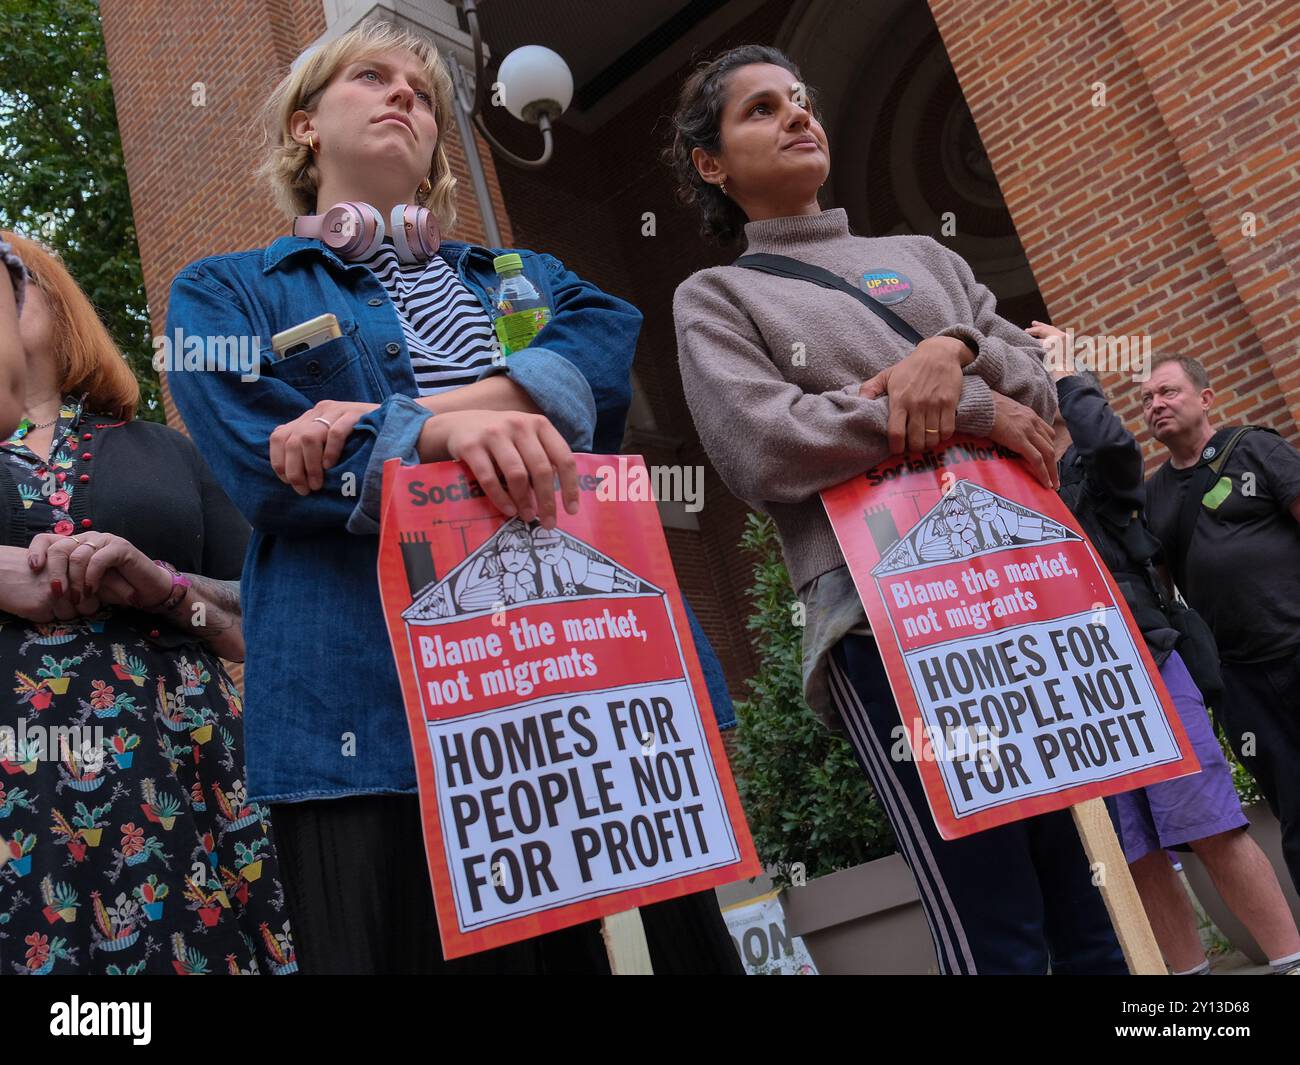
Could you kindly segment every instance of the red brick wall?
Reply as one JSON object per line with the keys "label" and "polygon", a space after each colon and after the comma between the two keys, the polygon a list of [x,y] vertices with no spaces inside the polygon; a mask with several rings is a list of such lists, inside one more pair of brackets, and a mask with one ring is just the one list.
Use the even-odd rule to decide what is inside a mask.
{"label": "red brick wall", "polygon": [[[1300,134],[1285,92],[1294,82],[1300,9],[1279,2],[1012,0],[995,9],[959,0],[931,0],[930,4],[1054,323],[1086,334],[1151,335],[1154,350],[1196,355],[1206,363],[1219,390],[1222,417],[1268,423],[1295,440],[1299,413],[1283,392],[1300,381],[1293,358],[1295,322],[1294,221],[1300,202],[1293,194]],[[1109,378],[1118,407],[1144,439],[1133,383]],[[1239,212],[1253,209],[1260,218],[1260,236],[1252,242],[1240,237]],[[1096,82],[1106,85],[1106,107],[1091,105]]]}
{"label": "red brick wall", "polygon": [[[1244,308],[1266,357],[1264,366],[1231,363],[1216,377],[1232,391],[1222,408],[1227,419],[1256,420],[1266,417],[1291,436],[1300,417],[1300,361],[1295,358],[1300,319],[1300,280],[1295,269],[1300,208],[1300,104],[1294,92],[1300,63],[1300,5],[1276,0],[1195,0],[1181,3],[1120,0],[1115,5],[1228,272],[1223,295],[1235,295]],[[1242,220],[1247,211],[1255,216],[1256,234],[1247,236]],[[1283,414],[1272,397],[1278,392],[1288,407]]]}
{"label": "red brick wall", "polygon": [[[254,246],[283,231],[283,223],[262,191],[250,193],[249,173],[254,165],[253,119],[275,73],[283,72],[305,42],[324,30],[320,4],[307,0],[210,4],[195,0],[103,0],[101,15],[151,318],[156,333],[163,331],[169,282],[182,265],[205,254]],[[201,107],[192,104],[193,83],[202,83],[207,101]],[[165,394],[168,422],[180,424],[169,396]]]}

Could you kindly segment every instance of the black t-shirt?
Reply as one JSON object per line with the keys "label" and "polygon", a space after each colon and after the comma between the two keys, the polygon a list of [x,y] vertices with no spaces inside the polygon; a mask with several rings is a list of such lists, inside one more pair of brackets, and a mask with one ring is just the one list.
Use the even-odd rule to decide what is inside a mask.
{"label": "black t-shirt", "polygon": [[[1214,632],[1223,660],[1236,663],[1263,661],[1283,656],[1300,645],[1300,526],[1288,509],[1300,495],[1300,453],[1275,434],[1250,431],[1239,440],[1223,470],[1221,479],[1205,493],[1188,552],[1181,590],[1188,603],[1202,615]],[[1150,527],[1166,546],[1176,541],[1180,510],[1195,467],[1179,470],[1166,461],[1147,482],[1147,516]]]}

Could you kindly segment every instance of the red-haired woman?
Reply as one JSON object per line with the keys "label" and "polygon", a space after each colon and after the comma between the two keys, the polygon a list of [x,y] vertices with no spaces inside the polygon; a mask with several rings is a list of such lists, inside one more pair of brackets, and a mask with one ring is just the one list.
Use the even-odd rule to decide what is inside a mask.
{"label": "red-haired woman", "polygon": [[18,333],[18,314],[20,313],[26,273],[23,264],[7,242],[0,240],[0,260],[7,269],[0,271],[0,435],[9,436],[21,417],[21,403],[23,352]]}
{"label": "red-haired woman", "polygon": [[31,272],[18,328],[26,360],[22,423],[0,447],[0,664],[16,693],[0,713],[0,970],[21,973],[176,973],[293,971],[295,965],[266,811],[245,796],[240,695],[218,659],[243,660],[237,583],[248,529],[186,437],[162,425],[134,419],[139,386],[84,295],[60,262],[37,243],[2,233]]}

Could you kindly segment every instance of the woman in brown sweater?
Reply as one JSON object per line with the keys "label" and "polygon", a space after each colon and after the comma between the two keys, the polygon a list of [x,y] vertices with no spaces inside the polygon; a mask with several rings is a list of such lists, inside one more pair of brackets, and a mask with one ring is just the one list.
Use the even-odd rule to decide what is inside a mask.
{"label": "woman in brown sweater", "polygon": [[898,278],[883,301],[926,339],[913,346],[854,298],[805,282],[730,265],[702,270],[679,285],[674,304],[680,364],[687,399],[708,455],[732,492],[776,522],[792,581],[807,609],[804,643],[805,693],[827,726],[844,731],[888,814],[925,906],[941,971],[955,973],[1126,972],[1123,959],[1068,812],[1041,816],[948,842],[935,829],[912,758],[892,759],[902,727],[883,666],[818,494],[898,452],[932,446],[959,431],[989,437],[1019,453],[1046,486],[1057,486],[1051,432],[1056,396],[1037,341],[995,313],[994,299],[961,258],[927,236],[861,238],[850,233],[844,210],[822,211],[816,196],[829,173],[829,146],[804,80],[791,60],[773,48],[745,45],[701,66],[685,83],[677,106],[671,158],[683,199],[700,207],[705,233],[727,244],[743,233],[747,253],[774,253],[816,265],[856,284],[876,274]]}

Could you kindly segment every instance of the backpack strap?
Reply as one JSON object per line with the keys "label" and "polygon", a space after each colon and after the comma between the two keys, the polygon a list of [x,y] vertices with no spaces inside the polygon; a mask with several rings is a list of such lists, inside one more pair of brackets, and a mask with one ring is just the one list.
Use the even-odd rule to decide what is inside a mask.
{"label": "backpack strap", "polygon": [[790,257],[764,253],[755,253],[742,256],[735,260],[733,265],[778,276],[807,281],[825,288],[837,290],[855,298],[891,327],[894,331],[915,346],[925,339],[919,332],[894,312],[836,274],[815,265]]}

